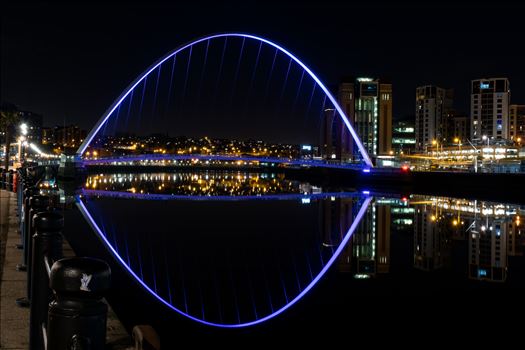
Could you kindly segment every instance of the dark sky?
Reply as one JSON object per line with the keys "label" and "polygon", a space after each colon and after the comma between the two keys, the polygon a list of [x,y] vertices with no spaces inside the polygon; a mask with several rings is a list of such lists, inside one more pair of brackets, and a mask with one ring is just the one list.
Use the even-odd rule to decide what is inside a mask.
{"label": "dark sky", "polygon": [[392,80],[394,91],[394,117],[399,118],[414,112],[414,90],[417,85],[432,83],[456,89],[456,109],[469,112],[469,80],[481,77],[506,76],[511,81],[512,103],[525,103],[525,78],[523,46],[525,30],[523,15],[525,5],[501,0],[490,6],[479,2],[397,2],[364,2],[358,5],[327,2],[278,2],[256,1],[226,2],[212,6],[200,1],[166,3],[144,2],[99,3],[88,1],[41,3],[19,1],[15,4],[1,6],[1,99],[15,103],[22,108],[44,114],[46,125],[76,123],[88,129],[136,75],[169,50],[196,37],[213,32],[238,31],[259,34],[282,44],[300,57],[328,84],[336,83],[342,76],[377,76]]}

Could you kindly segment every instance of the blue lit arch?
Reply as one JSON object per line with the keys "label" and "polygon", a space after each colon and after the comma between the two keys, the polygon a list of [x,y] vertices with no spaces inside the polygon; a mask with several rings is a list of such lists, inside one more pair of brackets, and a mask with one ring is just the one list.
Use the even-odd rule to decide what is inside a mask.
{"label": "blue lit arch", "polygon": [[210,326],[225,328],[240,328],[252,326],[265,322],[279,315],[294,305],[308,293],[322,278],[338,258],[341,253],[348,243],[353,234],[357,228],[373,197],[366,197],[363,202],[352,224],[342,239],[334,253],[320,271],[304,289],[296,296],[286,304],[280,308],[265,316],[249,322],[234,324],[225,324],[210,322],[192,315],[177,308],[160,296],[152,289],[136,274],[119,254],[106,237],[91,215],[80,197],[76,197],[77,206],[84,217],[99,237],[108,248],[119,264],[121,264],[129,274],[149,292],[152,296],[171,309],[179,314],[199,323]]}
{"label": "blue lit arch", "polygon": [[321,88],[335,108],[350,132],[367,166],[372,167],[374,166],[366,150],[346,115],[336,100],[330,92],[317,76],[301,61],[291,53],[281,46],[271,41],[254,35],[239,33],[223,33],[206,36],[188,43],[170,52],[158,60],[143,73],[136,78],[113,103],[105,112],[95,125],[77,151],[77,156],[81,157],[96,135],[114,112],[131,92],[152,72],[170,58],[182,51],[204,41],[221,37],[238,37],[252,39],[269,45],[275,48],[289,57],[302,67]]}

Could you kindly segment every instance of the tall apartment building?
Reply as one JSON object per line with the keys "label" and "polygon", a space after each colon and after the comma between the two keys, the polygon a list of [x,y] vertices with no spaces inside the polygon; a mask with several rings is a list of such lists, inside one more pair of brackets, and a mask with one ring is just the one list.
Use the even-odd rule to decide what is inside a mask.
{"label": "tall apartment building", "polygon": [[472,80],[471,85],[471,138],[474,140],[480,140],[484,136],[490,139],[509,139],[509,115],[510,93],[510,84],[508,78],[491,78],[485,79]]}
{"label": "tall apartment building", "polygon": [[[377,79],[367,78],[359,78],[355,80],[347,80],[339,84],[337,96],[339,104],[345,112],[368,153],[372,157],[383,154],[389,154],[392,147],[392,84],[381,82]],[[325,114],[325,119],[321,136],[322,150],[324,158],[346,161],[360,158],[358,151],[350,134],[340,117],[334,109],[326,109]]]}
{"label": "tall apartment building", "polygon": [[416,118],[415,130],[416,142],[416,149],[420,151],[424,151],[434,142],[443,143],[447,142],[447,114],[451,111],[453,102],[453,89],[445,89],[432,85],[427,85],[416,88],[416,108],[415,112]]}
{"label": "tall apartment building", "polygon": [[525,142],[525,105],[519,105],[513,104],[509,106],[509,139],[516,141],[520,140],[521,142]]}

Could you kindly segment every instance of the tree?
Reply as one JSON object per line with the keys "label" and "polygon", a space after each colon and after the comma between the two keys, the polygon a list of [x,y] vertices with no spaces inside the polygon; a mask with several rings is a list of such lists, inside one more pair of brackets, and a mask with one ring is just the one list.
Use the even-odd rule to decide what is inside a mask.
{"label": "tree", "polygon": [[5,159],[4,163],[5,171],[9,171],[9,148],[12,135],[13,126],[17,124],[19,120],[19,114],[15,106],[11,105],[2,105],[0,108],[0,130],[4,131],[5,135]]}

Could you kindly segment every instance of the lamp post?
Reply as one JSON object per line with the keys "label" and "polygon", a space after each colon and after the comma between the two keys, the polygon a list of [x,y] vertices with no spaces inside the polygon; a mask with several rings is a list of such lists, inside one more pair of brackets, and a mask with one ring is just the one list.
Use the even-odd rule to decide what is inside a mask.
{"label": "lamp post", "polygon": [[473,157],[474,163],[474,168],[476,174],[478,171],[477,156],[478,158],[478,150],[472,143],[469,139],[466,139],[467,141],[470,145],[475,151],[475,153]]}
{"label": "lamp post", "polygon": [[461,143],[459,138],[457,137],[454,138],[454,144],[455,142],[458,146],[458,156],[456,158],[459,162],[459,160],[461,156]]}
{"label": "lamp post", "polygon": [[21,135],[18,140],[19,142],[19,161],[22,166],[25,151],[23,146],[27,145],[26,138],[27,140],[28,129],[28,125],[25,123],[21,123],[19,126]]}

